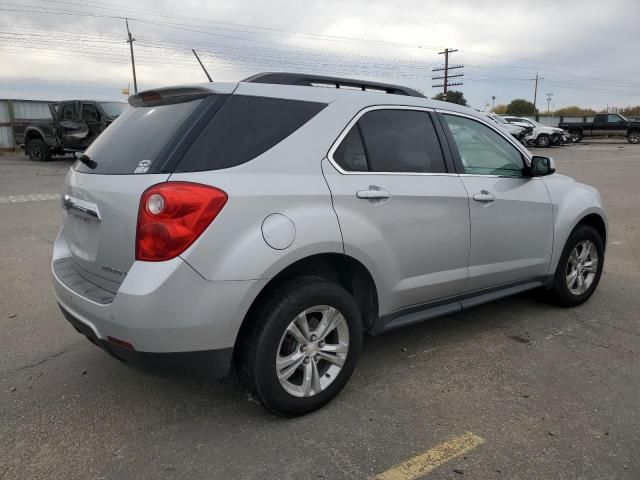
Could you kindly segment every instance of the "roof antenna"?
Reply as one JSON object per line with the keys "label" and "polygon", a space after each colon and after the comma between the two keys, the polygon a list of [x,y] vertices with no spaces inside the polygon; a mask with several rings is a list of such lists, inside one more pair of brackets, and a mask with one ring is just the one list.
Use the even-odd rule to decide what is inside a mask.
{"label": "roof antenna", "polygon": [[211,77],[194,49],[192,49],[192,51],[199,63],[203,70],[209,81],[209,82],[213,82],[213,81]]}

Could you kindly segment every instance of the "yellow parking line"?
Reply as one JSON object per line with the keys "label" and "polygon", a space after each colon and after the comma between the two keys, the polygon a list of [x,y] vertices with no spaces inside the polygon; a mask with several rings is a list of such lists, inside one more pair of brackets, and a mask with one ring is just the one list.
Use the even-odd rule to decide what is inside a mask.
{"label": "yellow parking line", "polygon": [[470,432],[468,432],[460,436],[453,438],[422,453],[374,477],[373,480],[412,480],[420,477],[434,470],[445,463],[474,449],[484,443],[484,439]]}

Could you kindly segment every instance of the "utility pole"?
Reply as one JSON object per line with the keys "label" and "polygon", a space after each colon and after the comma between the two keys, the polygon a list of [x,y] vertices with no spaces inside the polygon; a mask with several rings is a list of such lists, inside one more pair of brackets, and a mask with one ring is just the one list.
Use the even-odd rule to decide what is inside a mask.
{"label": "utility pole", "polygon": [[547,99],[547,112],[549,115],[550,111],[550,104],[553,97],[553,93],[549,92],[546,97]]}
{"label": "utility pole", "polygon": [[531,79],[529,80],[535,81],[534,94],[533,107],[534,105],[534,113],[533,111],[534,115],[536,110],[537,94],[538,84],[539,80],[543,80],[544,78],[543,77],[539,77],[539,73],[537,68],[535,79]]}
{"label": "utility pole", "polygon": [[192,51],[200,65],[209,81],[209,82],[213,82],[212,78],[211,77],[203,64],[195,50],[196,49],[192,49]]}
{"label": "utility pole", "polygon": [[128,37],[127,43],[128,42],[130,46],[131,61],[133,74],[134,89],[134,93],[138,93],[137,84],[137,80],[136,75],[134,55],[133,48],[133,42],[136,40],[133,38],[129,29],[128,20],[129,19],[125,18],[126,25]]}
{"label": "utility pole", "polygon": [[450,74],[449,70],[460,69],[464,67],[464,65],[449,65],[449,54],[459,51],[456,49],[445,48],[445,50],[439,53],[445,55],[445,60],[444,67],[435,67],[431,70],[434,72],[445,72],[440,76],[433,76],[431,80],[443,80],[442,84],[435,84],[431,86],[435,88],[443,87],[444,100],[446,101],[447,97],[448,87],[464,84],[461,82],[450,82],[449,79],[456,77],[462,77],[464,73],[454,74]]}
{"label": "utility pole", "polygon": [[495,108],[495,104],[496,96],[494,95],[490,98],[492,98],[492,110],[496,109]]}

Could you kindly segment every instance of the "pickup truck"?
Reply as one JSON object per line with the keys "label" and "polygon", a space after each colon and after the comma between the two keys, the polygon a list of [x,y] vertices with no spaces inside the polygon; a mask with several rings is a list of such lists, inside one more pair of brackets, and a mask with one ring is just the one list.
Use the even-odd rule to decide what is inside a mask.
{"label": "pickup truck", "polygon": [[14,125],[15,136],[18,144],[25,149],[26,154],[34,161],[43,161],[50,160],[53,154],[62,154],[80,151],[84,151],[107,126],[111,123],[129,106],[122,102],[106,102],[87,100],[72,100],[48,105],[52,119],[16,121]]}
{"label": "pickup truck", "polygon": [[580,142],[583,137],[600,136],[625,136],[630,144],[640,144],[640,121],[631,121],[619,114],[596,114],[594,118],[593,122],[561,122],[558,127],[567,130],[570,135],[572,142]]}

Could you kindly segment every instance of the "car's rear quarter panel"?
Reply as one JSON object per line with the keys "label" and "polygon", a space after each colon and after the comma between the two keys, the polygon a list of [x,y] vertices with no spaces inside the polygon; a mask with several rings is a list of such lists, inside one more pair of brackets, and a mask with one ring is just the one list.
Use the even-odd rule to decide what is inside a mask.
{"label": "car's rear quarter panel", "polygon": [[[208,280],[241,280],[271,278],[296,261],[318,253],[343,253],[341,232],[332,204],[331,193],[321,172],[321,162],[329,148],[348,120],[344,108],[329,106],[285,140],[251,161],[233,168],[203,172],[173,174],[169,180],[195,181],[220,188],[228,194],[228,201],[220,213],[198,240],[181,257]],[[266,217],[277,212],[289,218],[295,226],[295,239],[289,247],[281,250],[270,247],[264,239],[261,226]]]}

